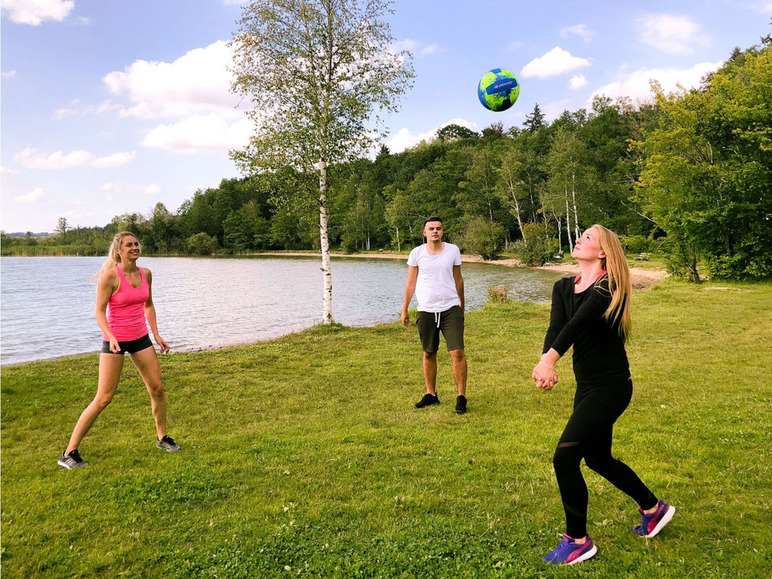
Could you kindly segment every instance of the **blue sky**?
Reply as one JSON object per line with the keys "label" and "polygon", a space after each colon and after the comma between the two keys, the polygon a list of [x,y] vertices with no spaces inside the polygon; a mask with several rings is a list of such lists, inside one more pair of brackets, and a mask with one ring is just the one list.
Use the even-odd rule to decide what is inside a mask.
{"label": "blue sky", "polygon": [[[228,47],[242,8],[237,0],[2,0],[2,125],[0,227],[5,231],[53,231],[59,217],[66,217],[71,226],[104,226],[116,215],[128,212],[149,213],[158,201],[174,212],[199,189],[217,186],[221,179],[240,176],[227,152],[244,144],[251,130],[236,96],[229,93]],[[631,98],[635,103],[650,99],[649,80],[655,77],[666,90],[696,85],[703,74],[718,67],[736,45],[745,50],[771,31],[772,0],[600,1],[396,0],[390,21],[397,46],[414,52],[415,86],[403,97],[400,111],[387,117],[389,147],[395,153],[433,136],[439,127],[453,121],[478,131],[500,120],[506,127],[520,126],[536,102],[551,121],[565,110],[588,108],[594,94]],[[485,110],[476,98],[477,82],[486,71],[500,66],[516,73],[521,85],[520,100],[509,110],[500,114]]]}

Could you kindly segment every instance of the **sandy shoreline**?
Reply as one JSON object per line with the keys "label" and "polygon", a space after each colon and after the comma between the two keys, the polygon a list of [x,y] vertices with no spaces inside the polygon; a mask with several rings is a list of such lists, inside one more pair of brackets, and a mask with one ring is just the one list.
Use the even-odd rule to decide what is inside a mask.
{"label": "sandy shoreline", "polygon": [[[645,289],[654,285],[666,278],[668,274],[662,270],[645,269],[632,266],[630,270],[633,289]],[[518,259],[483,260],[479,255],[461,255],[462,262],[473,263],[480,263],[515,268],[525,268]],[[355,254],[331,253],[331,258],[393,259],[407,260],[407,254],[389,253],[377,253]],[[530,268],[567,273],[575,275],[579,273],[579,266],[574,263],[549,263],[542,266]],[[264,252],[253,255],[260,256],[297,257],[319,257],[319,254],[307,252]]]}

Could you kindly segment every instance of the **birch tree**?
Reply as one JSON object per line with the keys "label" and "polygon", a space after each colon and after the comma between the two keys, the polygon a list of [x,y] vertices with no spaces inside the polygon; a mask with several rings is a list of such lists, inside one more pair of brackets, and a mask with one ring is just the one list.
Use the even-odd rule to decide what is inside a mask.
{"label": "birch tree", "polygon": [[523,236],[523,243],[527,248],[527,241],[523,233],[524,229],[524,222],[522,216],[523,210],[522,208],[524,196],[528,194],[528,185],[519,177],[523,171],[523,163],[521,159],[520,152],[516,150],[510,149],[502,153],[501,164],[497,171],[499,179],[496,186],[496,190],[503,203],[516,218],[520,231]]}
{"label": "birch tree", "polygon": [[[578,238],[580,231],[578,198],[581,198],[588,187],[588,175],[582,161],[585,151],[582,143],[574,133],[567,131],[561,127],[558,130],[547,158],[550,174],[547,185],[553,197],[552,204],[558,199],[562,199],[565,204],[566,227],[569,237],[569,242],[572,248],[572,239]],[[551,209],[555,208],[550,204],[546,204]],[[570,222],[573,215],[573,223]]]}
{"label": "birch tree", "polygon": [[242,17],[231,45],[234,51],[234,92],[242,95],[253,108],[247,113],[254,124],[254,133],[245,149],[231,154],[241,170],[249,174],[275,171],[292,166],[302,178],[297,180],[298,194],[311,194],[319,206],[319,228],[323,278],[323,324],[332,323],[332,279],[328,230],[328,166],[363,157],[386,132],[379,113],[396,111],[399,98],[410,85],[413,75],[410,52],[391,50],[394,42],[386,16],[392,13],[391,0],[256,0],[243,7]]}

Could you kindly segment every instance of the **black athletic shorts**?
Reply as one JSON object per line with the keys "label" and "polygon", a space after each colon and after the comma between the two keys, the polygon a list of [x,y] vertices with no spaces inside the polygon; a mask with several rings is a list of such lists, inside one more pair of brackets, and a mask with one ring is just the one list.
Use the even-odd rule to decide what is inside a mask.
{"label": "black athletic shorts", "polygon": [[448,351],[464,349],[464,313],[459,306],[453,306],[448,310],[436,313],[417,311],[416,321],[423,350],[428,353],[436,353],[439,348],[440,331],[444,337]]}
{"label": "black athletic shorts", "polygon": [[120,348],[120,352],[112,352],[110,349],[110,341],[103,341],[102,350],[100,352],[110,354],[123,355],[127,353],[132,354],[153,346],[148,334],[139,339],[128,341],[119,341],[118,343]]}

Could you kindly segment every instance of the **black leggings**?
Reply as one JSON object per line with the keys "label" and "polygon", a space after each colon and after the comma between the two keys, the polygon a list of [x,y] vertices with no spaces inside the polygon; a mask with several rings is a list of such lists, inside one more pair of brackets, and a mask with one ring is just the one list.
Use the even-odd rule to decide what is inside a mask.
{"label": "black leggings", "polygon": [[565,428],[555,452],[553,462],[566,516],[566,534],[573,538],[582,538],[587,534],[586,527],[588,499],[587,487],[581,472],[580,463],[583,458],[588,466],[636,501],[641,508],[648,509],[657,505],[657,499],[638,477],[632,469],[611,455],[613,425],[627,407],[632,397],[632,381],[628,379],[623,381],[599,385],[578,384],[574,402],[574,411]]}

